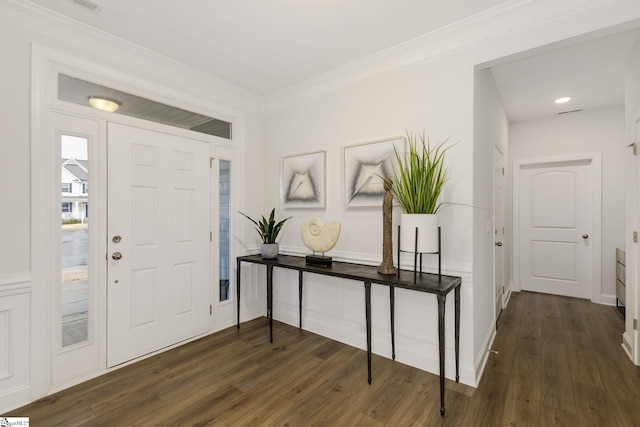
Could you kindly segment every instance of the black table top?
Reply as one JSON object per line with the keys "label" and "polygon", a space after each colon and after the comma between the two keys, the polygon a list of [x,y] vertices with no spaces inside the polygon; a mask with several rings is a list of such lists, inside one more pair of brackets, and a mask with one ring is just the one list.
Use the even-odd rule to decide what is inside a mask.
{"label": "black table top", "polygon": [[306,264],[305,257],[285,255],[281,255],[273,259],[265,259],[260,255],[237,256],[238,261],[253,263],[325,275],[360,281],[367,281],[374,283],[417,291],[445,295],[462,284],[460,277],[442,275],[440,281],[437,274],[425,273],[419,273],[414,277],[414,272],[407,270],[399,270],[399,274],[385,275],[378,273],[376,266],[334,261],[330,267],[325,267]]}

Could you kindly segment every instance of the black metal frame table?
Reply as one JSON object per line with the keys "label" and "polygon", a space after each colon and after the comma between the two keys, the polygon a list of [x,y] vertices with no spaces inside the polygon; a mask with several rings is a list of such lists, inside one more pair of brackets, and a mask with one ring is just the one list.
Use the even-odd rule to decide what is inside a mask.
{"label": "black metal frame table", "polygon": [[461,281],[460,277],[423,273],[417,274],[413,271],[399,270],[398,274],[390,275],[384,275],[377,272],[377,267],[368,265],[340,262],[333,262],[330,267],[307,265],[304,257],[296,256],[280,255],[273,259],[264,259],[261,255],[237,256],[236,288],[237,316],[237,328],[240,329],[240,303],[241,281],[240,267],[243,262],[265,265],[267,269],[267,316],[270,321],[270,342],[273,342],[273,268],[276,267],[299,271],[299,327],[302,328],[302,308],[303,274],[305,272],[364,282],[365,292],[365,305],[368,375],[368,384],[372,382],[371,367],[371,284],[373,283],[390,287],[390,313],[392,349],[392,357],[395,361],[394,307],[395,303],[394,292],[395,288],[399,288],[435,294],[438,302],[438,321],[440,380],[441,416],[445,414],[444,402],[445,358],[445,304],[447,294],[454,289],[455,331],[455,348],[456,382],[459,382],[459,341],[460,319],[460,293]]}

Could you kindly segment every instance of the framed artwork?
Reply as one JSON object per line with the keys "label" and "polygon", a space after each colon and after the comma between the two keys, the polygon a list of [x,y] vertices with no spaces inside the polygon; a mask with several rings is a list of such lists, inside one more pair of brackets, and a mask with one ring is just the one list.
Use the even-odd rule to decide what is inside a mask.
{"label": "framed artwork", "polygon": [[388,139],[350,146],[343,147],[343,183],[344,207],[381,207],[384,194],[383,177],[393,177],[397,162],[396,155],[394,149],[400,154],[404,154],[404,137],[396,137]]}
{"label": "framed artwork", "polygon": [[318,151],[310,153],[284,157],[282,158],[281,171],[281,197],[283,208],[287,209],[302,208],[325,208],[325,175],[326,151]]}

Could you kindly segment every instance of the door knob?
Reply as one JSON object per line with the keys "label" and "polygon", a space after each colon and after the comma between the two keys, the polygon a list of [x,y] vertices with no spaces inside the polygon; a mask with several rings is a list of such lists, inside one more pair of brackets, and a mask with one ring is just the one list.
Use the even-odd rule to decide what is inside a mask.
{"label": "door knob", "polygon": [[502,246],[502,242],[496,242],[495,244],[496,246],[501,247]]}
{"label": "door knob", "polygon": [[112,255],[112,259],[115,260],[120,260],[122,258],[122,254],[119,252],[114,252]]}
{"label": "door knob", "polygon": [[588,239],[589,237],[589,235],[587,234],[583,234],[582,237],[584,239]]}

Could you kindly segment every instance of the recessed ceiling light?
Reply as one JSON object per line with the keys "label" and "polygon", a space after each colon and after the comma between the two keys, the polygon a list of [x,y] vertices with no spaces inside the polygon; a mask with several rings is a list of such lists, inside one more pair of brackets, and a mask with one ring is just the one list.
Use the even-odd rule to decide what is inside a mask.
{"label": "recessed ceiling light", "polygon": [[103,98],[96,97],[90,96],[89,99],[89,104],[94,108],[105,111],[110,112],[115,112],[119,108],[120,104],[115,101]]}
{"label": "recessed ceiling light", "polygon": [[555,100],[555,103],[559,104],[563,104],[570,101],[573,98],[569,97],[562,97]]}

